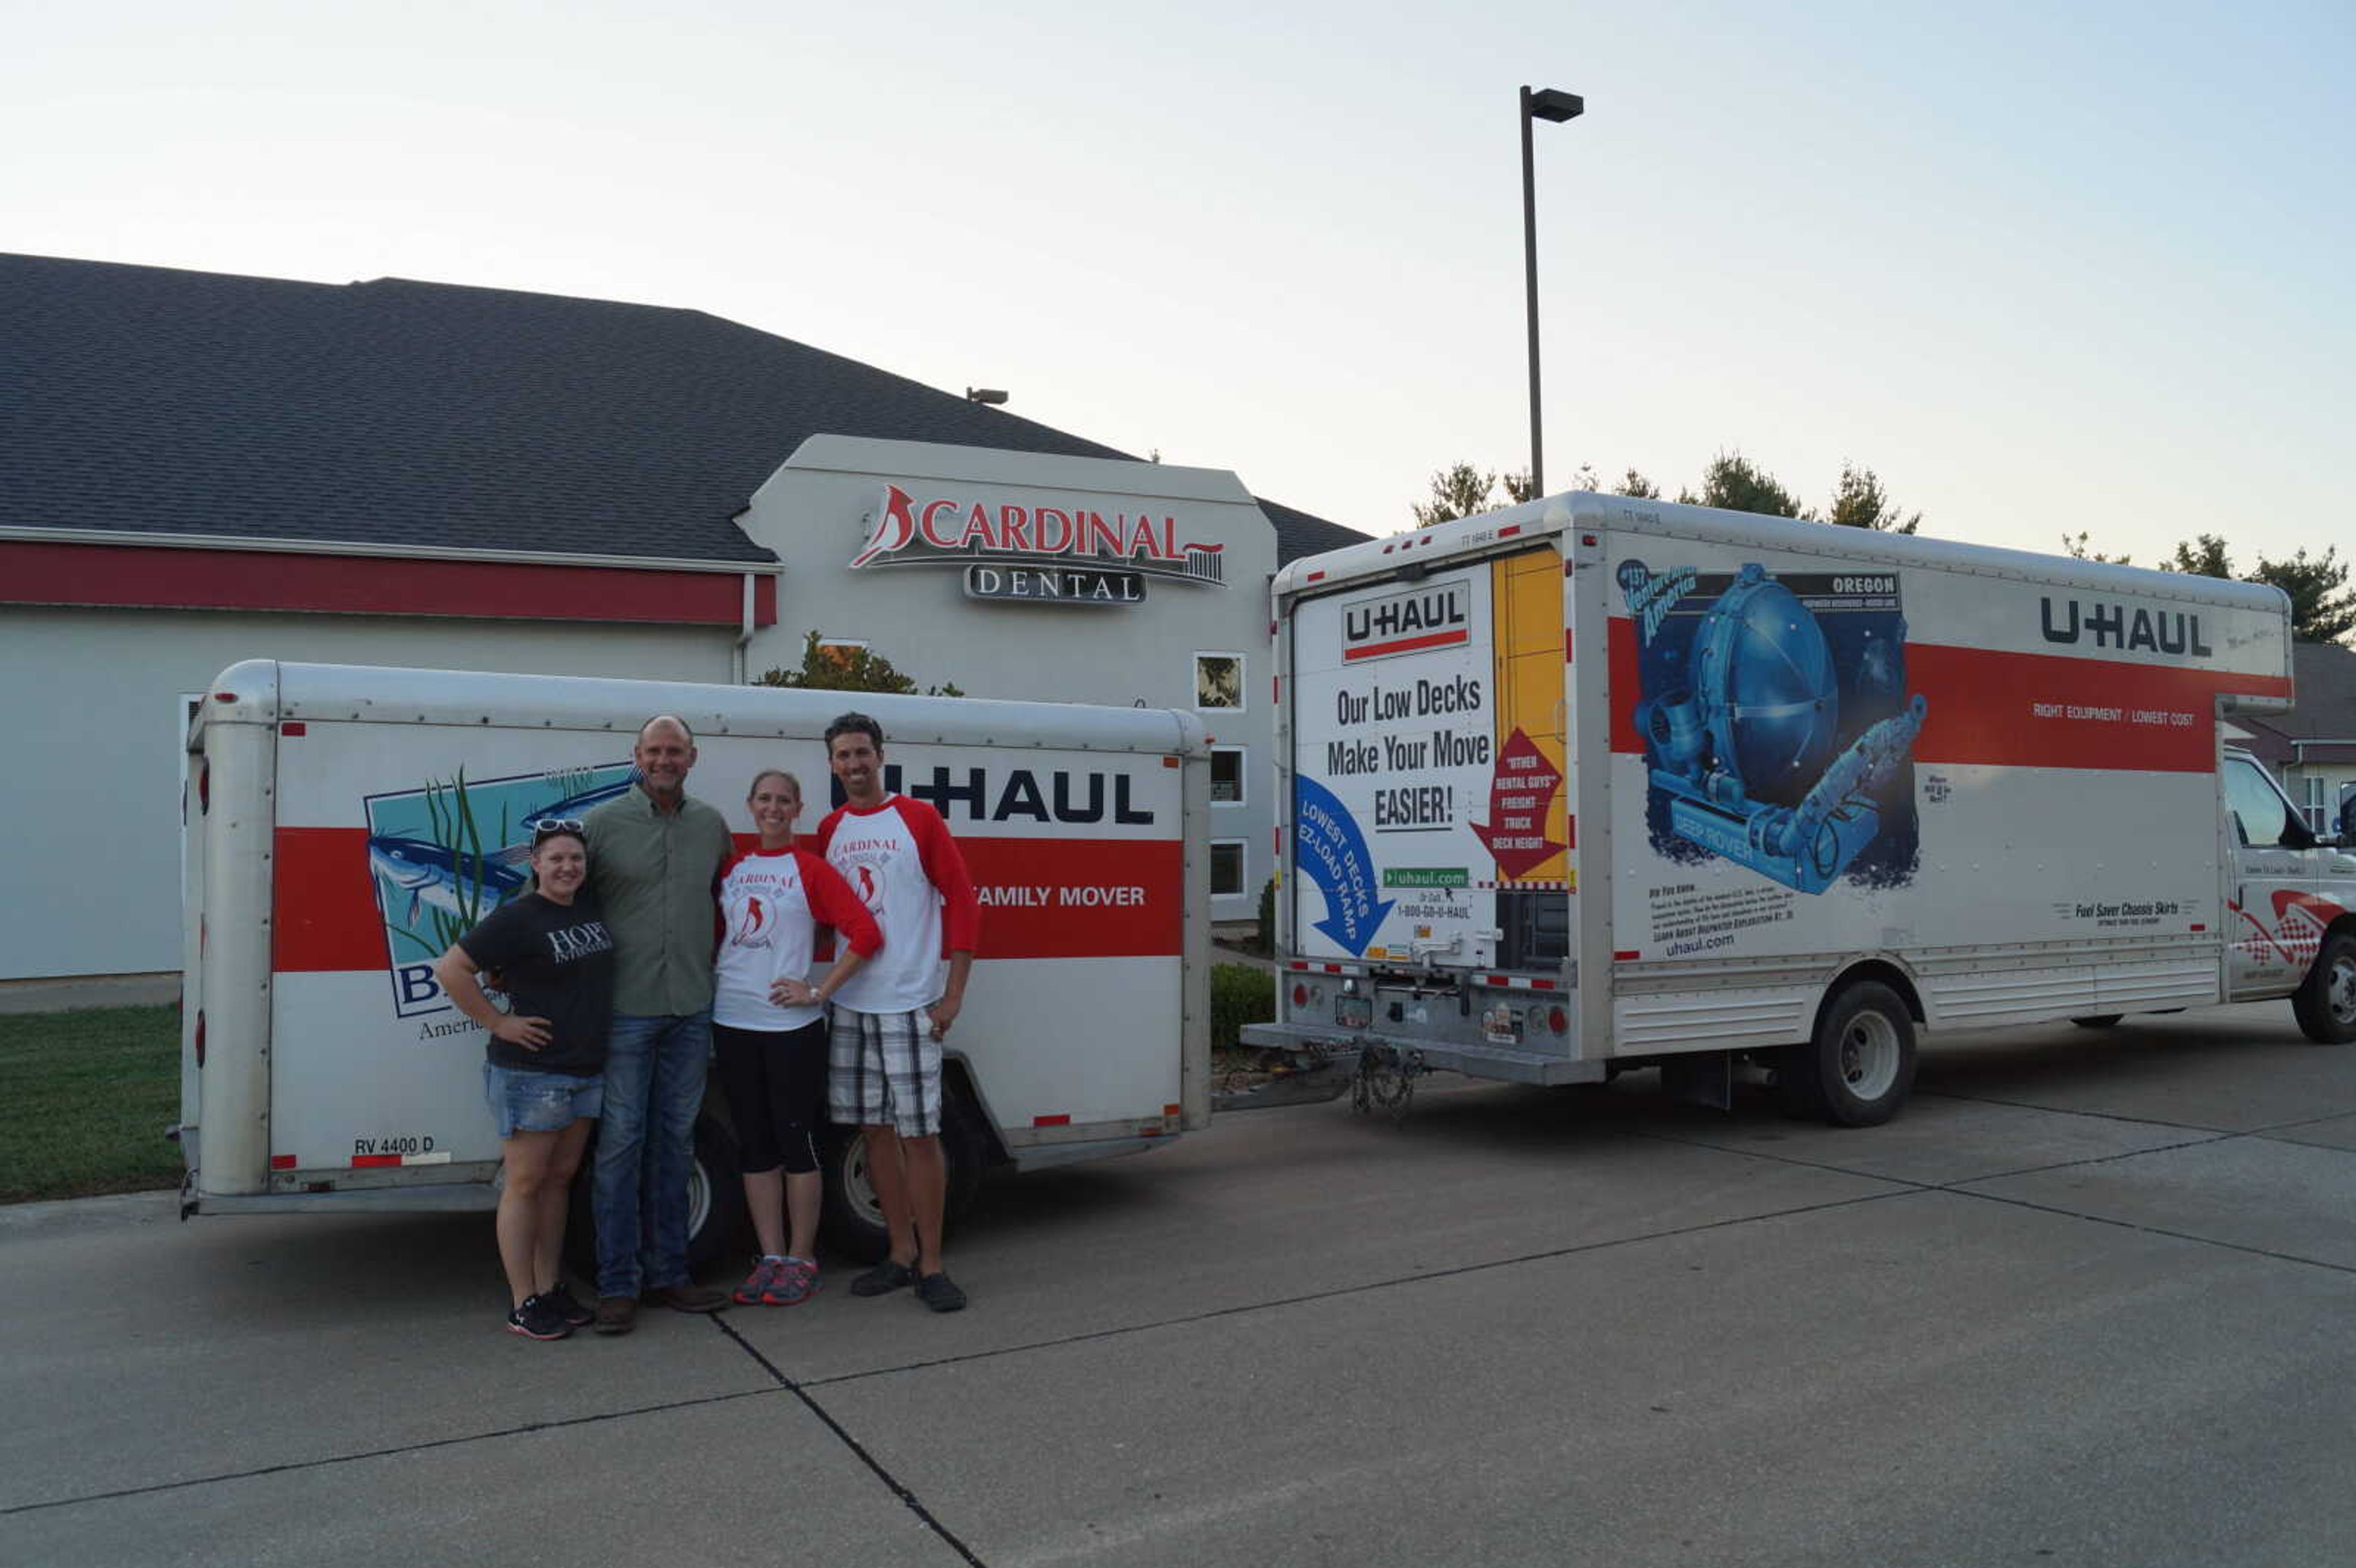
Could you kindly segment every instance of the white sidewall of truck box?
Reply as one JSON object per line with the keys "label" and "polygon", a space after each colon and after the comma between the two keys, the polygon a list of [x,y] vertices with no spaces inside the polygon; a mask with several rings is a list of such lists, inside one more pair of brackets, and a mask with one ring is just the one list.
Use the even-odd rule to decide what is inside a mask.
{"label": "white sidewall of truck box", "polygon": [[[513,840],[519,818],[623,776],[637,712],[613,731],[305,719],[302,732],[280,739],[280,918],[290,927],[280,954],[271,1083],[276,1154],[304,1170],[347,1168],[357,1153],[445,1157],[455,1163],[498,1158],[497,1141],[479,1086],[484,1035],[430,987],[428,946],[443,938],[402,944],[385,924],[405,925],[412,912],[370,862],[370,838],[408,837],[419,832],[420,801],[432,783],[449,818],[449,787],[462,776],[487,838]],[[912,794],[940,781],[954,792],[942,802],[983,898],[984,949],[1011,940],[1083,955],[1134,934],[1141,920],[1168,929],[1160,952],[1063,957],[1040,950],[977,965],[957,1029],[983,1101],[1011,1142],[1028,1136],[1039,1117],[1066,1118],[1073,1125],[1160,1116],[1183,1101],[1186,933],[1201,923],[1199,901],[1184,909],[1190,879],[1183,798],[1186,773],[1162,754],[1029,748],[1011,731],[1005,747],[886,743]],[[816,733],[790,738],[705,734],[688,789],[715,806],[740,836],[753,831],[741,800],[755,772],[784,766],[798,775],[808,831],[825,814],[830,777]],[[1038,821],[1060,805],[1098,812],[1102,820],[1081,824]],[[372,967],[348,956],[375,941]],[[412,899],[422,918],[431,886]],[[830,714],[845,699],[823,693]]]}

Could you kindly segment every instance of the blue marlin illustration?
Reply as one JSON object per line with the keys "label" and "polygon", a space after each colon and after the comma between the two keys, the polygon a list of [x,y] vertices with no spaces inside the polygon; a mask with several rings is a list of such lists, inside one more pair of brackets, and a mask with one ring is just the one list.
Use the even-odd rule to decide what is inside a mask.
{"label": "blue marlin illustration", "polygon": [[461,920],[472,917],[463,904],[463,882],[480,888],[479,906],[494,908],[523,885],[526,876],[516,868],[529,854],[528,846],[513,846],[478,858],[423,840],[405,837],[371,836],[367,843],[371,871],[409,895],[406,921],[413,924],[427,903]]}
{"label": "blue marlin illustration", "polygon": [[544,820],[579,820],[591,807],[626,793],[638,779],[634,768],[629,773],[618,781],[583,791],[526,812],[520,818],[528,833]]}

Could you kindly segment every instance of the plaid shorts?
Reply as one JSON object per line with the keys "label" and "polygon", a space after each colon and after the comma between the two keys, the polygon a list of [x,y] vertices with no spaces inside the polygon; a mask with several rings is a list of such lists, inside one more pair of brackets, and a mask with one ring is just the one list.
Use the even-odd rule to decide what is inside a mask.
{"label": "plaid shorts", "polygon": [[928,1019],[921,1010],[900,1013],[867,1013],[838,1005],[831,1009],[829,1090],[829,1115],[839,1124],[863,1125],[892,1125],[902,1136],[936,1136],[941,1128],[940,1043],[931,1039]]}

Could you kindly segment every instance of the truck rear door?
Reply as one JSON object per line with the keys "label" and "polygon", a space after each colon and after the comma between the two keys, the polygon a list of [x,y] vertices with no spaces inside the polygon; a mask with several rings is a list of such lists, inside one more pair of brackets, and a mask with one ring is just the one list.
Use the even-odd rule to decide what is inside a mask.
{"label": "truck rear door", "polygon": [[1303,957],[1467,968],[1554,967],[1568,943],[1561,564],[1554,548],[1543,547],[1300,601],[1289,623],[1292,702],[1294,948]]}

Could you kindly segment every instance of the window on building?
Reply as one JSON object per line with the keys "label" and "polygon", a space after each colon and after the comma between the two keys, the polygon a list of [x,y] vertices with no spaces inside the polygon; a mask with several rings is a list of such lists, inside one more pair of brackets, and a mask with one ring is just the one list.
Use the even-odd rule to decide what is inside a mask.
{"label": "window on building", "polygon": [[2319,835],[2331,831],[2328,793],[2329,784],[2321,775],[2309,774],[2304,781],[2306,801],[2305,812],[2309,828]]}
{"label": "window on building", "polygon": [[1215,747],[1211,752],[1210,799],[1214,805],[1242,805],[1246,803],[1244,774],[1246,749],[1238,747]]}
{"label": "window on building", "polygon": [[1195,655],[1195,706],[1201,709],[1239,710],[1245,708],[1245,656],[1237,653],[1199,653]]}
{"label": "window on building", "polygon": [[1246,840],[1214,840],[1210,846],[1210,891],[1213,897],[1242,896],[1245,892]]}

